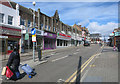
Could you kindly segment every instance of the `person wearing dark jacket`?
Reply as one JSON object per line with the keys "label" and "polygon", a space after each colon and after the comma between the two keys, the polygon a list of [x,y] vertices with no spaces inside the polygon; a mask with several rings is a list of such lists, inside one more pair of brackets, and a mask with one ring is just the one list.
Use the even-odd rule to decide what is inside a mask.
{"label": "person wearing dark jacket", "polygon": [[11,53],[7,63],[7,65],[11,70],[14,74],[14,78],[16,76],[15,72],[19,72],[20,59],[19,48],[17,45],[15,48],[14,46],[14,49],[12,53]]}

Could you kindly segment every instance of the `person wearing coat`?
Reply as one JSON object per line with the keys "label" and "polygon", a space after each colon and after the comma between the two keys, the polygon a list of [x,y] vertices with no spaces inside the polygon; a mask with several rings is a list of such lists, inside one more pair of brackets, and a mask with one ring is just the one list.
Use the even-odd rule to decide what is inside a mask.
{"label": "person wearing coat", "polygon": [[20,58],[19,49],[19,45],[16,45],[14,48],[13,52],[11,53],[7,63],[6,66],[8,66],[14,74],[12,78],[15,78],[16,74],[14,73],[19,72]]}

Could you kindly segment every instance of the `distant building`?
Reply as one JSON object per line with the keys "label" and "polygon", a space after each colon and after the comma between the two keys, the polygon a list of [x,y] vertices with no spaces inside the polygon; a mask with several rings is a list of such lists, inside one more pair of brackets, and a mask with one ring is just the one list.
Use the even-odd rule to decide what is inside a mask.
{"label": "distant building", "polygon": [[101,35],[100,33],[93,33],[95,34],[90,34],[91,43],[99,43],[101,40],[102,42]]}

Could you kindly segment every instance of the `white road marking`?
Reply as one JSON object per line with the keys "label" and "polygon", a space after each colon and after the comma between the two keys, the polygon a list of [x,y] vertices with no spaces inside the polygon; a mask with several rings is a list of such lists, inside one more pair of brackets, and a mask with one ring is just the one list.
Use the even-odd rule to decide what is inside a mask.
{"label": "white road marking", "polygon": [[58,58],[54,60],[51,61],[54,62],[58,60],[64,59],[64,58],[68,57],[68,55],[60,58]]}
{"label": "white road marking", "polygon": [[75,50],[78,51],[80,51],[80,49]]}
{"label": "white road marking", "polygon": [[60,79],[59,78],[57,82],[64,82],[66,80]]}
{"label": "white road marking", "polygon": [[74,52],[76,53],[72,53],[75,54],[80,53],[78,52]]}

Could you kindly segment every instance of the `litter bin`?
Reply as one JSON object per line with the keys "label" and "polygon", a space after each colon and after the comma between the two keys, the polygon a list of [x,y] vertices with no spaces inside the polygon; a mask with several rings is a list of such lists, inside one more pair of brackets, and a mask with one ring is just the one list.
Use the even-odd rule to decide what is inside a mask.
{"label": "litter bin", "polygon": [[40,44],[37,49],[38,50],[38,54],[39,62],[41,60],[42,56],[42,50]]}

